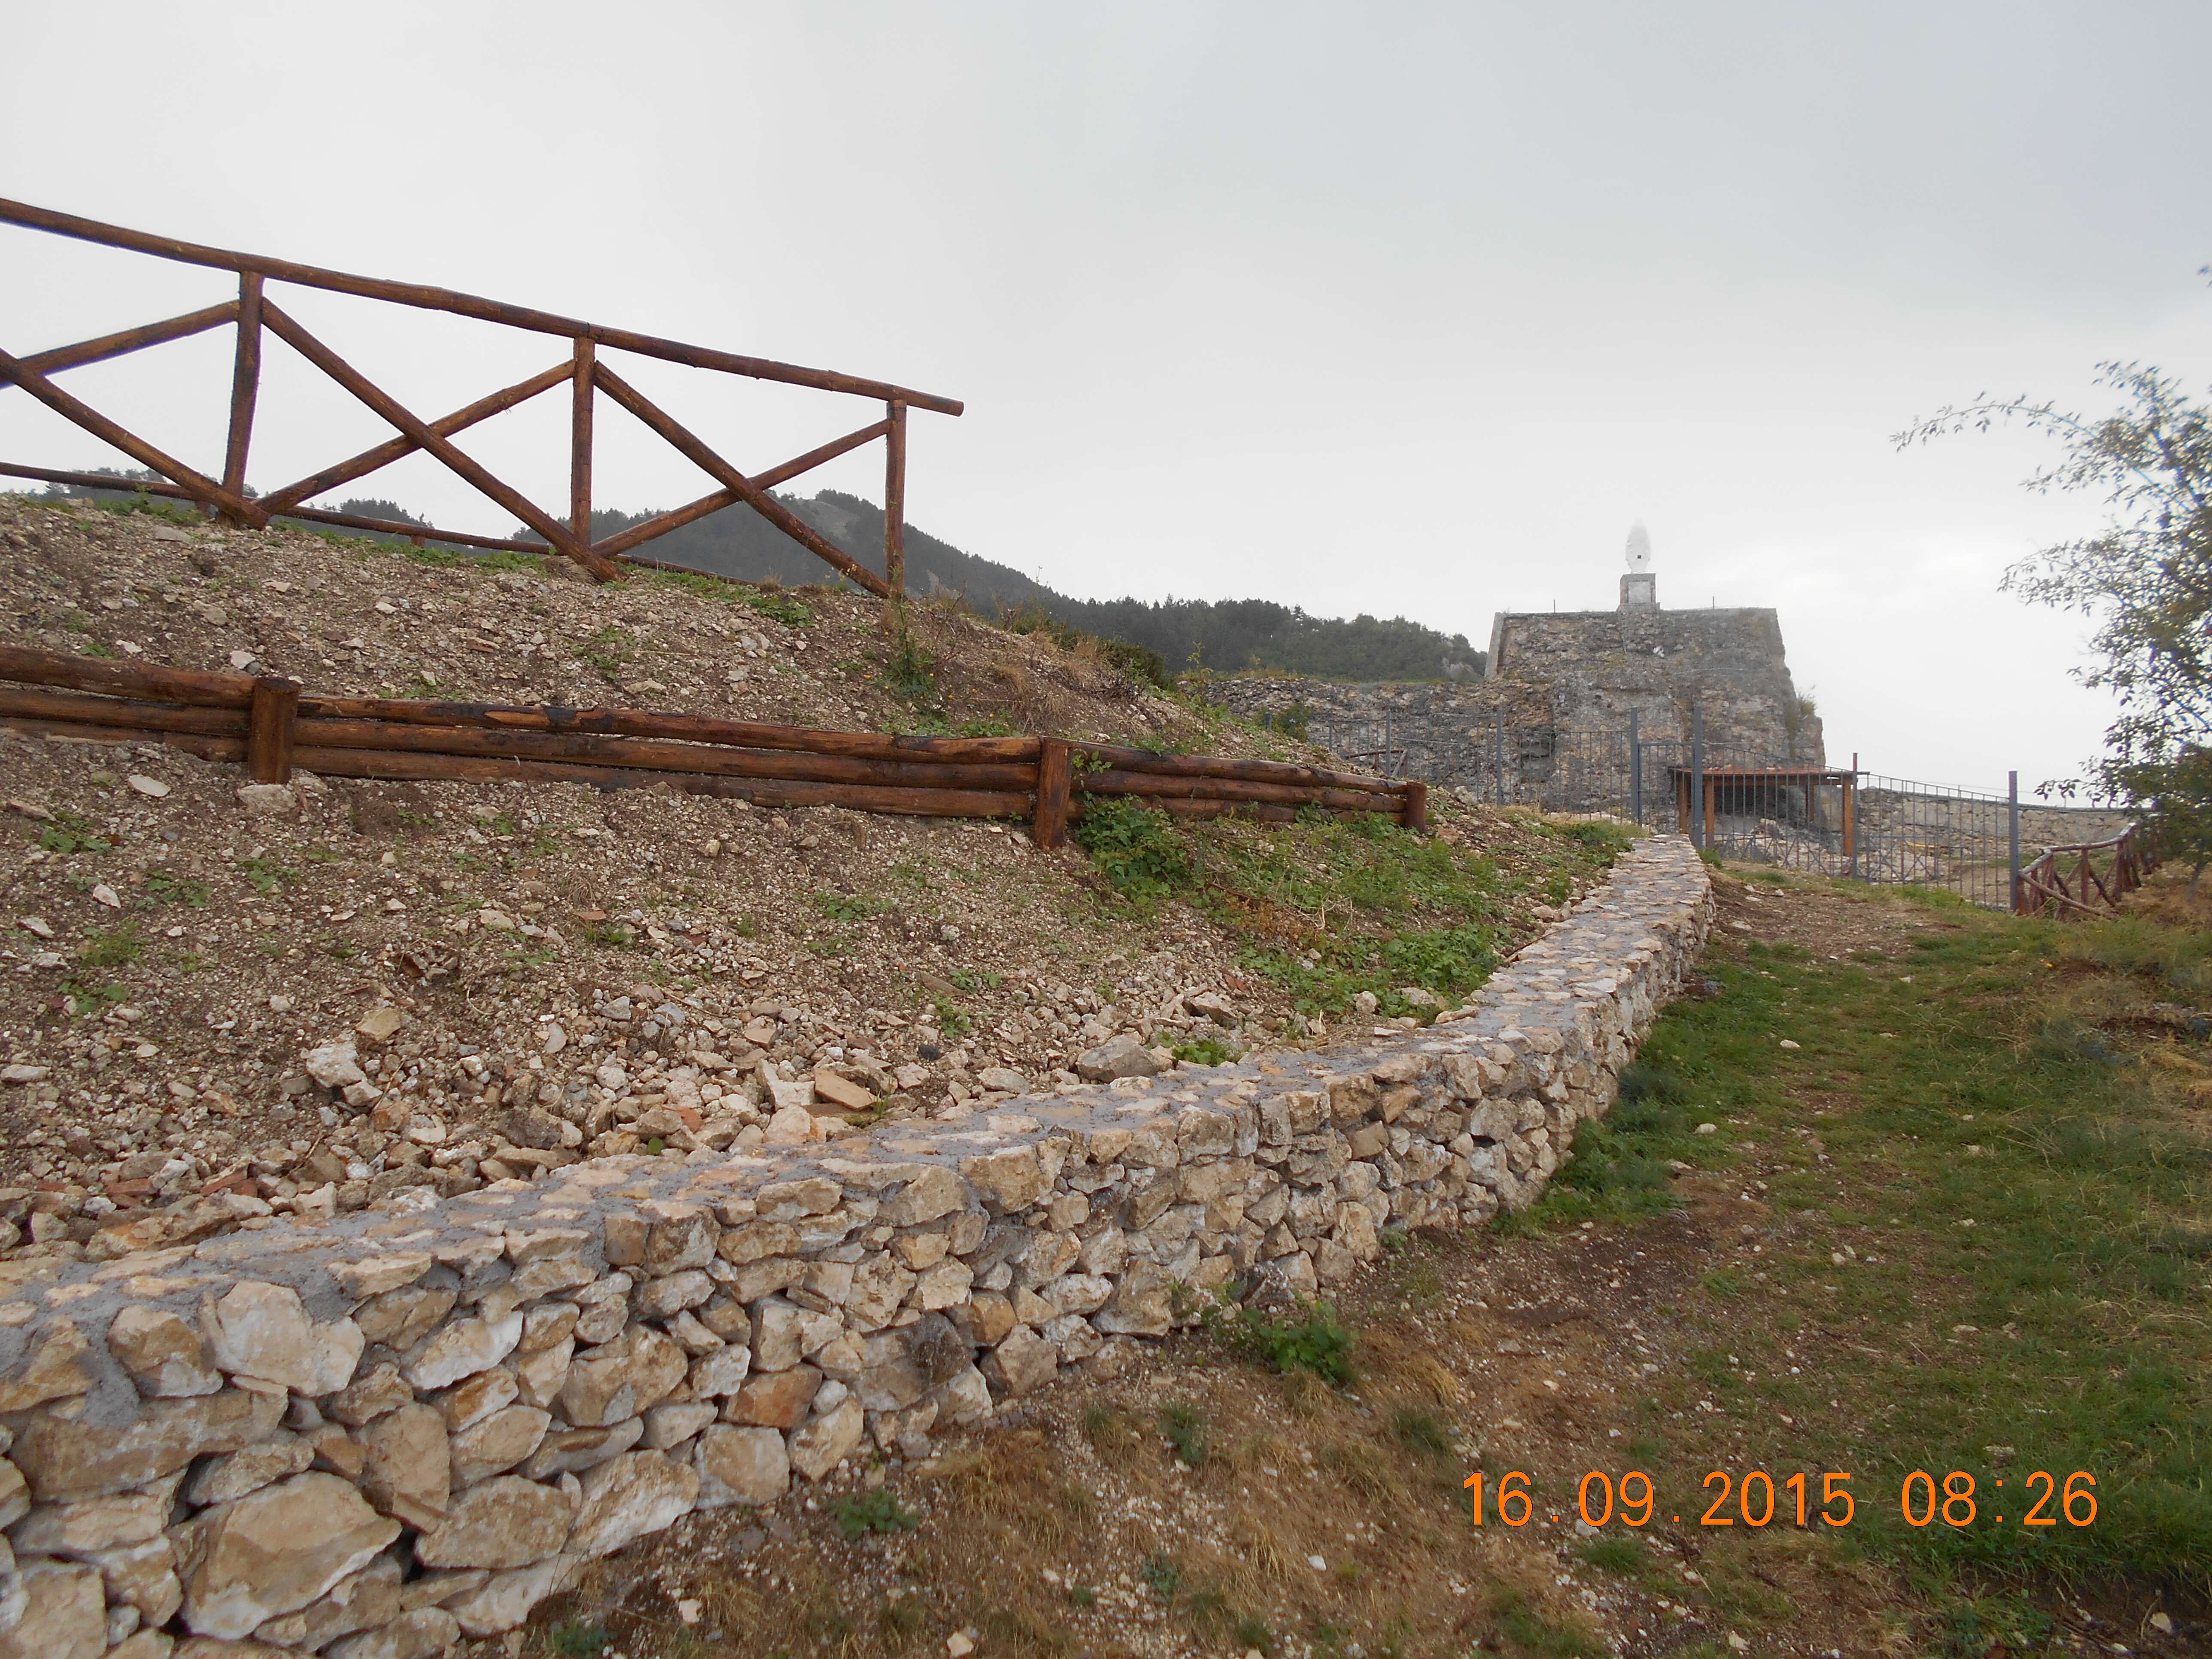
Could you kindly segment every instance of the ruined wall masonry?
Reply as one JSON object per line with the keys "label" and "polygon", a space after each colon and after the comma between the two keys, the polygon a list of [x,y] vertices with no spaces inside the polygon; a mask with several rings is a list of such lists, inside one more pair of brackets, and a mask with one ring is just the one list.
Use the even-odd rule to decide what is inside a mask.
{"label": "ruined wall masonry", "polygon": [[872,1139],[756,1156],[600,1159],[442,1201],[410,1188],[408,1212],[342,1214],[320,1227],[252,1217],[242,1231],[103,1261],[30,1256],[0,1267],[0,1659],[428,1658],[459,1638],[511,1629],[583,1566],[701,1508],[769,1504],[866,1453],[921,1456],[934,1428],[975,1424],[1067,1369],[1109,1376],[1194,1311],[1192,1293],[1243,1281],[1270,1300],[1325,1291],[1380,1255],[1383,1230],[1468,1226],[1534,1200],[1583,1121],[1607,1109],[1618,1075],[1702,944],[1712,903],[1704,867],[1681,841],[1642,842],[1573,913],[1497,973],[1476,1000],[1425,1030],[1378,1030],[1369,1044],[1142,1077],[1007,1102],[984,1121],[882,1127]]}
{"label": "ruined wall masonry", "polygon": [[1824,739],[1817,716],[1802,713],[1787,665],[1778,614],[1772,608],[1667,610],[1650,606],[1586,612],[1500,613],[1494,620],[1488,663],[1492,679],[1538,683],[1549,688],[1556,725],[1576,730],[1620,728],[1633,708],[1647,739],[1687,738],[1692,708],[1703,708],[1707,743],[1731,763],[1825,765]]}

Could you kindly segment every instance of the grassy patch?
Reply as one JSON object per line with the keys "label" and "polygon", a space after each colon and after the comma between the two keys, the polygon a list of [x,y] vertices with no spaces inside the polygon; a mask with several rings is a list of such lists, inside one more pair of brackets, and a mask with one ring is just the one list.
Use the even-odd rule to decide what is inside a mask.
{"label": "grassy patch", "polygon": [[[1930,1570],[2135,1575],[2203,1584],[2212,1577],[2212,1331],[2203,1316],[2212,1283],[2212,1136],[2189,1091],[2212,1071],[2212,1044],[2187,1021],[2154,1009],[2203,985],[2212,938],[2128,922],[2062,927],[1886,896],[1856,902],[1911,907],[1905,949],[1841,961],[1792,945],[1752,942],[1709,965],[1721,994],[1677,1005],[1661,1020],[1610,1119],[1582,1128],[1572,1159],[1529,1219],[1539,1229],[1590,1218],[1629,1220],[1672,1206],[1670,1161],[1729,1170],[1729,1192],[1760,1196],[1765,1215],[1705,1278],[1685,1316],[1709,1337],[1698,1383],[1735,1422],[1796,1424],[1726,1461],[1695,1412],[1674,1433],[1682,1479],[1712,1467],[1852,1470],[1855,1543]],[[1902,1510],[1904,1484],[1917,1469],[1967,1497],[1917,1526]],[[2094,1522],[2069,1525],[2060,1499],[2072,1472],[2094,1475]],[[1960,1626],[1996,1632],[2002,1621],[1969,1601]],[[2045,1481],[2058,1488],[2040,1512],[2056,1526],[2025,1526]]]}

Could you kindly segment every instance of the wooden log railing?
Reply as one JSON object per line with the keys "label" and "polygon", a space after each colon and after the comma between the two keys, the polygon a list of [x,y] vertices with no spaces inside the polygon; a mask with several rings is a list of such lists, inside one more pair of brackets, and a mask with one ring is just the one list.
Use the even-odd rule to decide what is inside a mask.
{"label": "wooden log railing", "polygon": [[[961,401],[878,380],[684,343],[437,288],[369,277],[185,242],[0,198],[0,222],[237,275],[238,298],[183,315],[19,357],[0,349],[0,390],[13,385],[158,477],[146,480],[1,461],[0,475],[91,489],[123,488],[196,504],[235,525],[259,529],[278,517],[486,550],[563,555],[600,580],[619,580],[626,554],[708,514],[741,501],[862,588],[887,599],[903,593],[906,419],[909,408],[958,416]],[[267,297],[270,284],[285,283],[458,315],[567,340],[568,356],[538,374],[436,419],[425,420],[395,399]],[[635,389],[599,356],[605,350],[881,402],[884,417],[763,471],[745,474]],[[53,375],[228,325],[238,331],[220,479],[191,468],[54,384]],[[259,397],[264,337],[272,335],[337,384],[398,434],[364,452],[263,494],[246,482]],[[595,543],[591,538],[596,398],[604,393],[691,461],[719,486],[713,492]],[[313,499],[422,451],[525,525],[539,539],[489,537],[313,507]],[[880,576],[827,539],[769,494],[775,487],[880,437],[886,447],[884,569]],[[547,512],[452,442],[460,432],[564,385],[571,396],[566,517]]]}
{"label": "wooden log railing", "polygon": [[[2014,910],[2021,915],[2099,915],[2116,913],[2126,894],[2140,887],[2159,862],[2154,839],[2142,823],[2130,823],[2118,836],[2099,842],[2048,847],[2021,869],[2014,896]],[[2098,868],[2101,854],[2105,867]]]}
{"label": "wooden log railing", "polygon": [[1102,799],[1127,796],[1181,817],[1206,817],[1238,810],[1281,820],[1308,806],[1340,814],[1378,813],[1419,831],[1427,827],[1425,784],[1279,762],[1182,755],[1039,737],[936,738],[785,726],[669,712],[429,702],[307,692],[289,679],[139,665],[0,646],[0,726],[64,740],[112,744],[156,742],[211,761],[241,763],[253,783],[286,783],[296,770],[357,779],[586,783],[603,789],[665,786],[685,793],[744,799],[762,806],[832,805],[878,813],[1027,819],[1040,847],[1060,845],[1070,824]]}

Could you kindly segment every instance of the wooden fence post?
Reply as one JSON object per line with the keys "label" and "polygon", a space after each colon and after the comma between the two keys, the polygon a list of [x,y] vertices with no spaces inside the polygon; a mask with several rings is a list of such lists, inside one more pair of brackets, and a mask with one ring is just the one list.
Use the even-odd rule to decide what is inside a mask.
{"label": "wooden fence post", "polygon": [[246,767],[250,782],[284,784],[290,781],[297,711],[301,689],[297,682],[274,677],[263,677],[253,681],[249,705]]}
{"label": "wooden fence post", "polygon": [[1070,746],[1062,740],[1045,738],[1042,744],[1037,766],[1037,785],[1032,828],[1033,842],[1042,849],[1057,848],[1065,840],[1070,800],[1072,773]]}
{"label": "wooden fence post", "polygon": [[1429,827],[1425,781],[1416,779],[1406,781],[1402,822],[1405,827],[1418,833],[1425,833]]}
{"label": "wooden fence post", "polygon": [[570,509],[569,527],[579,541],[588,547],[590,543],[592,485],[595,343],[588,335],[574,337],[572,363],[572,395]]}
{"label": "wooden fence post", "polygon": [[257,272],[241,274],[237,313],[234,368],[223,482],[223,489],[234,497],[245,497],[246,467],[258,392],[261,359],[263,277]]}
{"label": "wooden fence post", "polygon": [[906,460],[906,404],[894,400],[886,404],[886,476],[884,508],[884,580],[893,596],[903,594],[904,533],[903,501]]}

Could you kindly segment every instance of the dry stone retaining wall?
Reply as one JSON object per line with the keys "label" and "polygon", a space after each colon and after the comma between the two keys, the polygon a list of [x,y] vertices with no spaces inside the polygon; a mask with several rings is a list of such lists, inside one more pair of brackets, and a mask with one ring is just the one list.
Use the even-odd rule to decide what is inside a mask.
{"label": "dry stone retaining wall", "polygon": [[983,1121],[879,1130],[872,1139],[757,1156],[603,1159],[399,1213],[345,1215],[320,1226],[268,1223],[198,1243],[98,1262],[31,1259],[0,1267],[0,1659],[426,1658],[459,1638],[510,1629],[583,1565],[702,1507],[767,1504],[868,1449],[918,1456],[936,1427],[973,1424],[1072,1366],[1109,1374],[1194,1311],[1193,1293],[1241,1283],[1267,1298],[1313,1296],[1379,1255],[1383,1230],[1469,1226],[1534,1198],[1583,1120],[1607,1109],[1619,1073],[1703,941],[1711,890],[1686,842],[1642,842],[1573,914],[1497,973],[1477,1000],[1422,1031],[1381,1030],[1369,1045],[1114,1081],[1008,1103]]}

